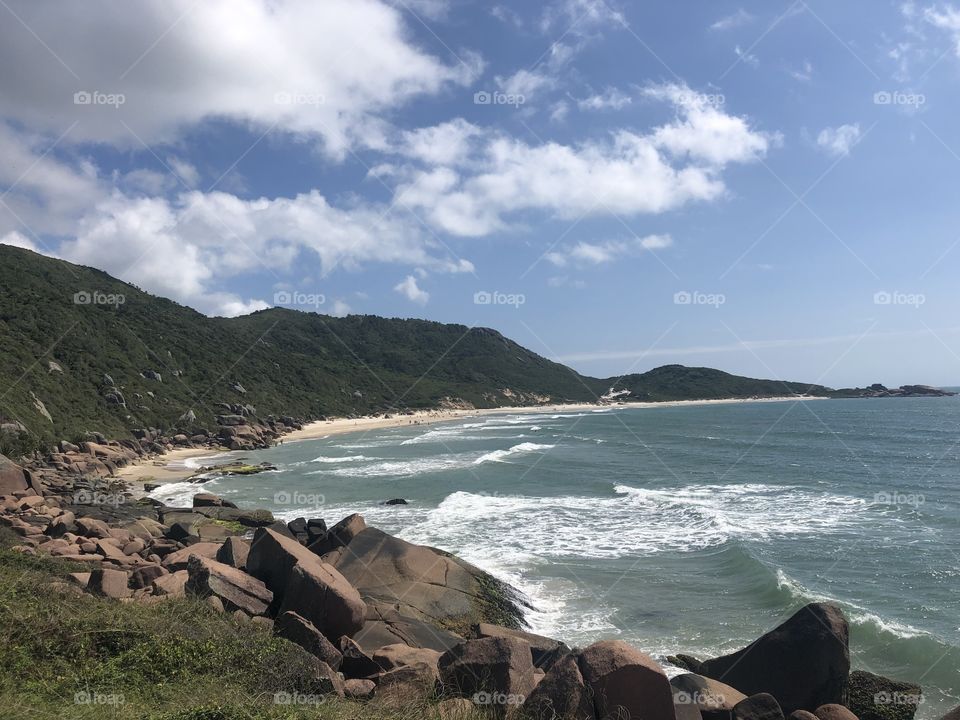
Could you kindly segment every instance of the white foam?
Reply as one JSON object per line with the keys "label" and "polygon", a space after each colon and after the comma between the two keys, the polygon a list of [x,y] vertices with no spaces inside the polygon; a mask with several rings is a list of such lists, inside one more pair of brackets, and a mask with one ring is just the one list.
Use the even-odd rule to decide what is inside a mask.
{"label": "white foam", "polygon": [[481,464],[487,462],[503,462],[506,458],[521,454],[553,449],[556,445],[539,444],[535,443],[525,442],[514,446],[508,449],[503,449],[490,452],[485,454],[474,460],[474,464]]}
{"label": "white foam", "polygon": [[353,455],[351,456],[347,456],[335,457],[331,456],[327,457],[318,457],[310,461],[313,463],[335,463],[354,462],[370,460],[373,459],[363,455]]}

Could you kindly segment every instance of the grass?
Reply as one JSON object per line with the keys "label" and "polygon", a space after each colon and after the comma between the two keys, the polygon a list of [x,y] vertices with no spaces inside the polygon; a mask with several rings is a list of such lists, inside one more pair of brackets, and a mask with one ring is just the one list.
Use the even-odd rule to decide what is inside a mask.
{"label": "grass", "polygon": [[[311,673],[311,657],[298,647],[250,624],[241,624],[195,599],[171,600],[151,605],[119,602],[84,594],[64,583],[68,573],[85,569],[67,561],[25,555],[9,550],[19,539],[4,528],[0,534],[0,696],[5,718],[100,720],[255,720],[357,719],[408,720],[438,717],[435,704],[414,699],[401,711],[387,711],[372,704],[321,696]],[[275,694],[299,698],[301,704],[277,704]]]}

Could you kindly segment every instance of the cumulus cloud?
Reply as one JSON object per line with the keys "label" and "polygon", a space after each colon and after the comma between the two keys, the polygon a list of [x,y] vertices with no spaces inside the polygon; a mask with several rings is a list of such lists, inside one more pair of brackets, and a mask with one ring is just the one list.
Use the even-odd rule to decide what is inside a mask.
{"label": "cumulus cloud", "polygon": [[[457,60],[442,61],[411,44],[403,13],[382,0],[286,0],[279,2],[260,0],[146,0],[136,3],[57,0],[40,4],[26,0],[11,0],[11,7],[33,33],[11,18],[0,25],[0,64],[6,67],[30,68],[30,72],[10,72],[0,75],[0,100],[7,115],[31,127],[59,134],[77,120],[66,141],[95,141],[139,147],[139,138],[148,143],[172,141],[182,129],[212,117],[319,138],[331,154],[341,157],[352,145],[378,145],[384,133],[379,113],[399,106],[418,95],[473,81],[481,67],[479,58],[461,51]],[[96,94],[122,96],[123,103],[98,101]],[[75,93],[90,93],[90,103],[75,105]]]}
{"label": "cumulus cloud", "polygon": [[609,109],[618,110],[632,103],[632,98],[628,95],[615,88],[609,88],[602,93],[593,95],[577,101],[578,107],[582,110],[607,110]]}
{"label": "cumulus cloud", "polygon": [[817,138],[817,144],[822,150],[835,157],[846,157],[861,138],[861,130],[859,124],[847,124],[836,128],[828,127],[822,130]]}
{"label": "cumulus cloud", "polygon": [[429,299],[429,293],[423,290],[418,286],[417,279],[412,275],[407,275],[404,280],[395,286],[394,290],[402,295],[412,302],[421,305],[426,305]]}
{"label": "cumulus cloud", "polygon": [[0,238],[0,244],[26,249],[36,252],[40,252],[40,250],[35,243],[17,231],[12,231],[1,237]]}
{"label": "cumulus cloud", "polygon": [[715,200],[725,192],[722,171],[728,164],[753,162],[763,157],[780,137],[754,130],[746,119],[729,115],[682,86],[671,85],[648,89],[648,96],[673,104],[677,118],[644,134],[628,130],[617,130],[607,139],[570,146],[554,142],[530,144],[487,130],[475,153],[459,165],[396,169],[399,179],[395,196],[408,206],[423,213],[424,218],[439,230],[461,236],[483,236],[509,227],[511,216],[527,211],[540,211],[559,219],[610,213],[629,215],[667,212],[691,202]]}

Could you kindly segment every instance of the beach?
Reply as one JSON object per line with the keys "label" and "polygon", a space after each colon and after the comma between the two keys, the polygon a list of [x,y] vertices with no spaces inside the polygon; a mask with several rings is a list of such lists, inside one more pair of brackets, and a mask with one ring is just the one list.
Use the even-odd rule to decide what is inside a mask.
{"label": "beach", "polygon": [[[821,400],[828,398],[786,396],[773,398],[700,400],[657,402],[610,403],[580,403],[474,409],[440,409],[416,411],[411,414],[380,415],[355,418],[334,418],[312,422],[282,437],[283,444],[324,438],[347,433],[360,433],[392,428],[431,424],[484,416],[508,414],[547,414],[592,411],[611,408],[626,409],[650,409],[670,407]],[[132,484],[135,491],[140,491],[144,483],[162,484],[182,481],[196,473],[199,466],[215,464],[218,456],[229,451],[204,448],[178,448],[139,464],[132,464],[119,469],[116,474],[118,478]],[[198,458],[208,458],[210,462],[194,462]]]}

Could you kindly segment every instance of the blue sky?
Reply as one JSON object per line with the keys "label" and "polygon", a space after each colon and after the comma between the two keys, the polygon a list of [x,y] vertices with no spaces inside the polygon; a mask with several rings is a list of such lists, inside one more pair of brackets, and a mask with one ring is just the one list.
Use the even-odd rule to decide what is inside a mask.
{"label": "blue sky", "polygon": [[876,382],[960,385],[960,320],[956,319],[958,181],[960,177],[960,8],[947,3],[863,1],[620,3],[592,0],[496,4],[450,0],[270,0],[152,1],[129,4],[10,1],[0,9],[0,61],[7,70],[0,81],[0,240],[93,266],[209,314],[237,314],[277,304],[332,314],[365,313],[491,326],[540,353],[598,377],[638,371],[673,362],[710,366],[749,375],[846,385]]}

